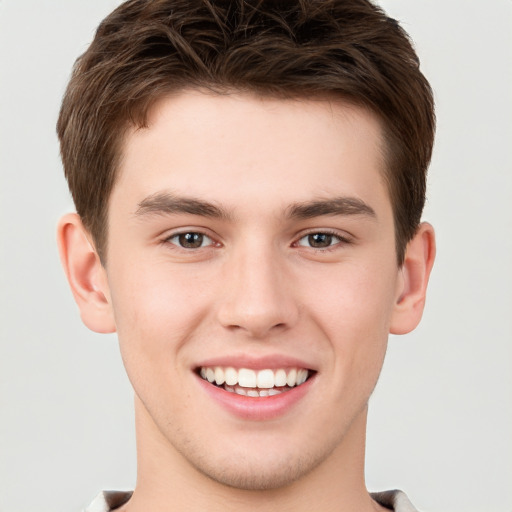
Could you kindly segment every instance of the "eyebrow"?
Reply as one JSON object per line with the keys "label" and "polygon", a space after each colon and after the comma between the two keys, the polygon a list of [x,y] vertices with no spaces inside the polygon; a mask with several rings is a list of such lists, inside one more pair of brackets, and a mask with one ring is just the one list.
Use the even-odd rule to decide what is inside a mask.
{"label": "eyebrow", "polygon": [[362,215],[376,219],[376,213],[371,207],[359,198],[351,197],[336,197],[324,200],[317,200],[291,205],[287,210],[288,217],[304,220],[320,216],[337,215],[349,216],[356,215]]}
{"label": "eyebrow", "polygon": [[[233,217],[228,211],[210,202],[190,197],[183,197],[164,192],[160,192],[147,197],[139,203],[134,215],[141,217],[155,215],[188,214],[219,219],[229,220]],[[361,199],[352,197],[337,197],[328,199],[309,201],[290,205],[286,210],[286,216],[291,219],[299,219],[303,220],[321,216],[333,216],[340,215],[344,216],[361,215],[374,218],[376,217],[375,211]]]}
{"label": "eyebrow", "polygon": [[231,217],[227,211],[209,202],[189,197],[180,197],[167,193],[160,192],[147,197],[139,203],[135,215],[139,217],[154,215],[166,215],[179,213],[184,214],[188,214],[221,219],[227,219]]}

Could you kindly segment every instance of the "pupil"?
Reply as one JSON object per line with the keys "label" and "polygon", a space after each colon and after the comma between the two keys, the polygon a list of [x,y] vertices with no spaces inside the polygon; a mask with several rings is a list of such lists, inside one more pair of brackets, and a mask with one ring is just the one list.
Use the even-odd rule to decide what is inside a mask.
{"label": "pupil", "polygon": [[203,235],[199,233],[187,233],[179,235],[179,241],[181,246],[185,248],[198,248],[202,246],[203,240]]}
{"label": "pupil", "polygon": [[316,234],[309,235],[309,242],[312,247],[320,248],[321,247],[327,247],[331,245],[332,241],[332,235],[323,233],[314,233]]}

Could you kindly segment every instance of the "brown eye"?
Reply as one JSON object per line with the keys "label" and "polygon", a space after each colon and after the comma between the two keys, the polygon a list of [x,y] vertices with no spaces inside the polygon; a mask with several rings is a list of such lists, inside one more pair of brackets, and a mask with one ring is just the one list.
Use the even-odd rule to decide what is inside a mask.
{"label": "brown eye", "polygon": [[317,249],[326,249],[335,245],[343,241],[340,237],[329,233],[318,232],[316,233],[312,233],[303,237],[299,240],[298,245]]}
{"label": "brown eye", "polygon": [[310,246],[316,248],[322,248],[329,247],[332,243],[333,236],[329,234],[323,233],[316,233],[314,234],[308,235],[308,241]]}
{"label": "brown eye", "polygon": [[182,248],[189,249],[196,249],[212,245],[213,241],[207,236],[201,233],[195,232],[185,232],[173,236],[168,239],[169,242]]}

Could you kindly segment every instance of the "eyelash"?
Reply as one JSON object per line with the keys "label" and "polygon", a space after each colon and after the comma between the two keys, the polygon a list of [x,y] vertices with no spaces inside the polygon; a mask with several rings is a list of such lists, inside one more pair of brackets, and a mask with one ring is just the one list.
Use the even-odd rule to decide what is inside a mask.
{"label": "eyelash", "polygon": [[[341,245],[347,245],[353,242],[347,237],[342,235],[338,232],[333,231],[328,229],[323,230],[316,230],[305,234],[298,239],[294,244],[294,246],[302,247],[306,247],[315,251],[320,252],[327,252],[335,250]],[[300,244],[301,241],[315,235],[326,235],[333,238],[333,239],[337,239],[337,242],[329,245],[329,246],[320,248],[318,247],[313,247],[309,245],[308,246]]]}
{"label": "eyelash", "polygon": [[[317,252],[328,252],[334,250],[341,245],[347,245],[352,243],[348,237],[343,236],[339,233],[331,230],[325,229],[327,230],[317,230],[304,234],[291,245],[294,247],[305,247],[313,250]],[[191,230],[174,233],[164,239],[162,243],[174,246],[179,250],[191,251],[210,248],[216,246],[220,246],[221,244],[217,242],[210,236],[203,232]],[[332,243],[326,247],[314,247],[310,245],[300,244],[301,241],[316,235],[325,235],[337,240],[337,243]],[[201,244],[197,247],[184,247],[180,242],[179,238],[188,235],[197,235],[202,237]],[[205,239],[211,241],[207,245],[203,245]]]}
{"label": "eyelash", "polygon": [[[175,246],[182,250],[190,251],[191,250],[202,249],[218,245],[210,236],[200,231],[191,231],[185,231],[174,233],[163,240],[164,243],[167,243]],[[177,241],[173,243],[173,239],[179,239],[188,235],[199,235],[202,239],[201,245],[198,247],[185,247]],[[208,239],[211,243],[203,246],[204,239]]]}

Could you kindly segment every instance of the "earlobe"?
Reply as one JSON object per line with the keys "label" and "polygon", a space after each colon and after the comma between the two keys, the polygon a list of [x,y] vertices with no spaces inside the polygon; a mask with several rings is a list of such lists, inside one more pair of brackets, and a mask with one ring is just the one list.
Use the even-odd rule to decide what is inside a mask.
{"label": "earlobe", "polygon": [[79,308],[82,320],[87,327],[95,332],[104,333],[115,332],[116,328],[111,303],[106,272],[90,239],[88,233],[77,214],[67,214],[59,221],[57,233],[58,247],[62,264],[76,302]]}
{"label": "earlobe", "polygon": [[391,334],[404,334],[413,330],[420,322],[423,312],[428,282],[435,258],[435,235],[432,226],[427,223],[421,223],[416,234],[407,246],[404,262],[401,271],[401,280],[393,313],[390,328]]}

